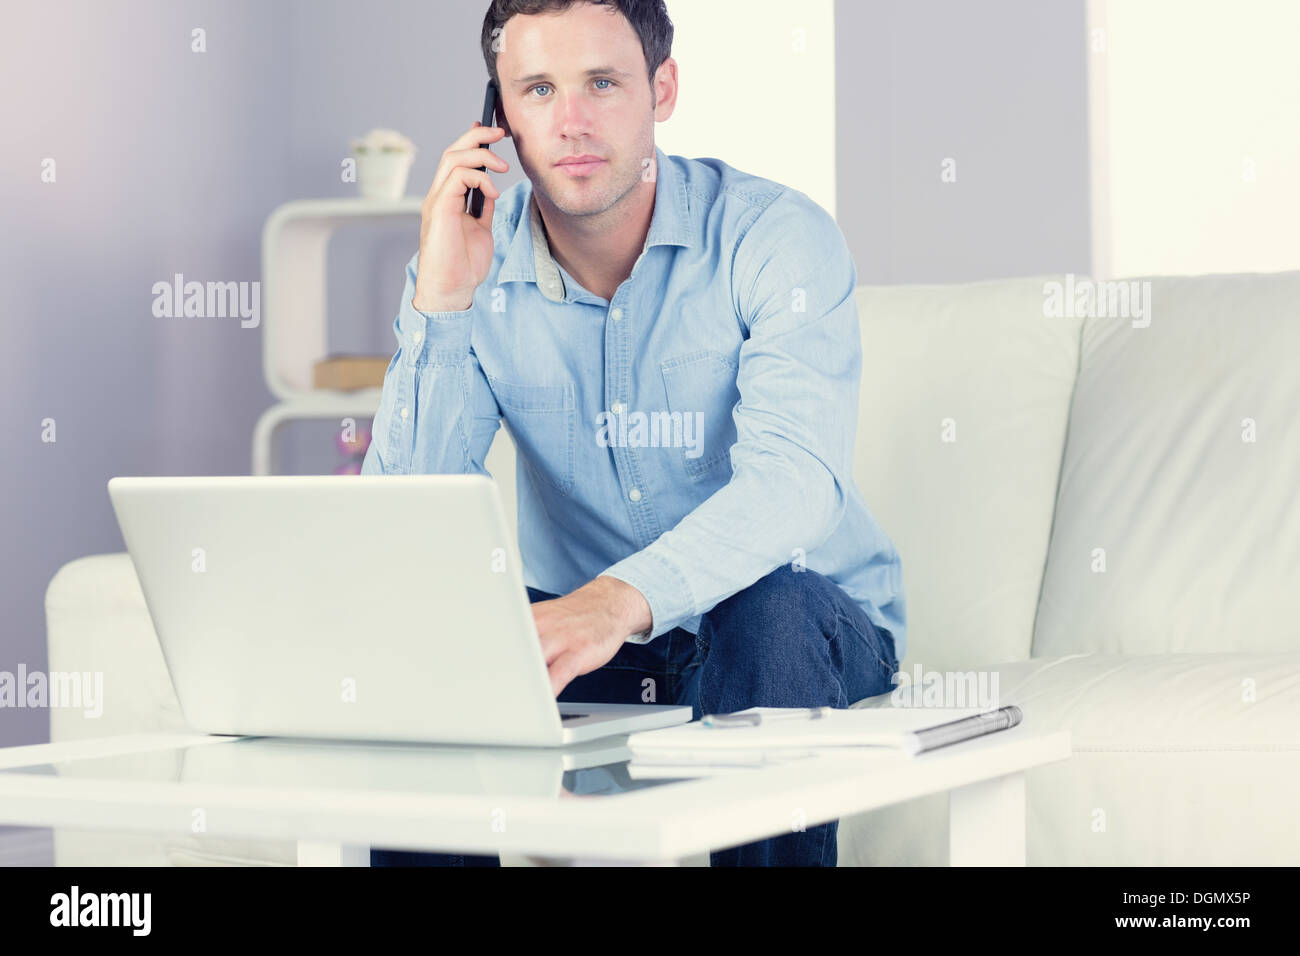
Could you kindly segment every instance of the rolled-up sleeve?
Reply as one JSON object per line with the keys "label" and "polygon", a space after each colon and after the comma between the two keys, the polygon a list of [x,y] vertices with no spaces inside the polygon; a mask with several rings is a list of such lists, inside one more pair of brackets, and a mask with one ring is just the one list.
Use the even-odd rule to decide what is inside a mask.
{"label": "rolled-up sleeve", "polygon": [[731,480],[648,546],[603,571],[639,589],[651,607],[652,630],[631,641],[646,642],[699,615],[783,565],[811,553],[830,536],[843,517],[850,485],[862,363],[858,317],[855,300],[856,270],[840,230],[830,215],[802,194],[788,189],[760,214],[736,246],[731,266],[734,304],[749,333],[740,350],[737,382],[740,400],[733,408],[707,410],[706,414],[732,414],[737,438],[730,450]]}

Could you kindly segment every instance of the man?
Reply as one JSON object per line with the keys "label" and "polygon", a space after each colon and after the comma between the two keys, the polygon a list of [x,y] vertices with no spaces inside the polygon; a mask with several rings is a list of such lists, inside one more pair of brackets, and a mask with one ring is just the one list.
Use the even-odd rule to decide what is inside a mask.
{"label": "man", "polygon": [[[423,206],[420,250],[409,264],[395,329],[399,349],[388,369],[363,474],[479,472],[502,417],[519,451],[519,539],[535,620],[554,689],[560,701],[690,703],[696,716],[757,706],[846,706],[887,691],[904,649],[904,603],[899,555],[868,511],[851,477],[861,363],[854,265],[833,219],[803,194],[712,161],[668,157],[654,146],[654,124],[669,119],[679,93],[670,22],[661,0],[493,0],[483,25],[482,52],[500,91],[499,127],[473,126],[445,151]],[[835,865],[837,821],[712,854],[712,865]],[[501,195],[489,175],[510,167],[486,147],[510,136],[527,179]],[[376,851],[374,864],[489,865],[496,859]],[[481,219],[464,212],[471,187],[485,193]]]}

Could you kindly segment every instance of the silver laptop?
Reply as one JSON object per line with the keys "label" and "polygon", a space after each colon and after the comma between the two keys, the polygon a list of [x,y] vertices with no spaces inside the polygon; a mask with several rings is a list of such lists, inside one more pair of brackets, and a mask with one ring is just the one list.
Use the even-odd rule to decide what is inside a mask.
{"label": "silver laptop", "polygon": [[182,711],[191,728],[203,733],[439,743],[555,746],[688,722],[693,714],[689,706],[557,703],[552,692],[523,579],[519,552],[507,525],[496,486],[487,476],[115,477],[107,483],[112,505],[137,572]]}

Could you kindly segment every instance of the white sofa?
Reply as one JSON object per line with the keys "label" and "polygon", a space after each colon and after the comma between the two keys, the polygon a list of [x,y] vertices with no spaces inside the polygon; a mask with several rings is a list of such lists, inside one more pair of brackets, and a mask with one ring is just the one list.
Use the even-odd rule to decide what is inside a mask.
{"label": "white sofa", "polygon": [[[1002,702],[1021,703],[1030,725],[1071,728],[1075,755],[1027,777],[1027,846],[1030,865],[1297,864],[1300,860],[1300,829],[1292,825],[1300,787],[1300,272],[1151,279],[1149,325],[1126,318],[1075,318],[1047,315],[1045,285],[1068,277],[1046,276],[943,286],[864,287],[859,290],[864,362],[855,475],[866,499],[902,554],[909,620],[906,672],[981,672],[997,679]],[[59,569],[46,594],[51,670],[104,670],[107,709],[97,722],[70,711],[52,711],[52,740],[184,727],[129,557],[113,553],[83,558]],[[844,820],[840,829],[840,865],[939,865],[947,861],[947,798],[943,794]],[[293,863],[293,845],[80,833],[55,834],[59,863]],[[510,444],[499,439],[489,463],[513,499]],[[887,695],[856,706],[888,705]]]}

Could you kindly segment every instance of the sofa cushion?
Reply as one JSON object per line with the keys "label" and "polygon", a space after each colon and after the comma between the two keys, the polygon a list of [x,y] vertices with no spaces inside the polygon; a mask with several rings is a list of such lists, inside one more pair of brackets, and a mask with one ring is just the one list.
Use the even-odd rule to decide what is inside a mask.
{"label": "sofa cushion", "polygon": [[1081,359],[1034,642],[1035,657],[1080,652],[1128,653],[1300,650],[1300,388],[1299,272],[1136,280],[1150,282],[1150,314],[1148,318],[1089,318],[1084,323]]}
{"label": "sofa cushion", "polygon": [[930,668],[962,668],[985,661],[1027,659],[1050,531],[1054,498],[1078,356],[1081,320],[1045,317],[1043,287],[1053,276],[949,285],[860,287],[858,295],[864,357],[854,476],[868,506],[900,553],[908,622],[906,662],[920,662]]}
{"label": "sofa cushion", "polygon": [[[1026,727],[1071,730],[1072,758],[1026,773],[1027,863],[1041,866],[1290,865],[1300,858],[1300,834],[1291,823],[1300,795],[1300,652],[1269,654],[1166,654],[1139,656],[1084,654],[986,667],[990,681],[996,674],[1001,705],[1016,703],[1024,709]],[[939,794],[843,820],[840,827],[840,865],[945,865],[948,858],[948,796]],[[861,707],[892,706],[889,694],[857,704]]]}

